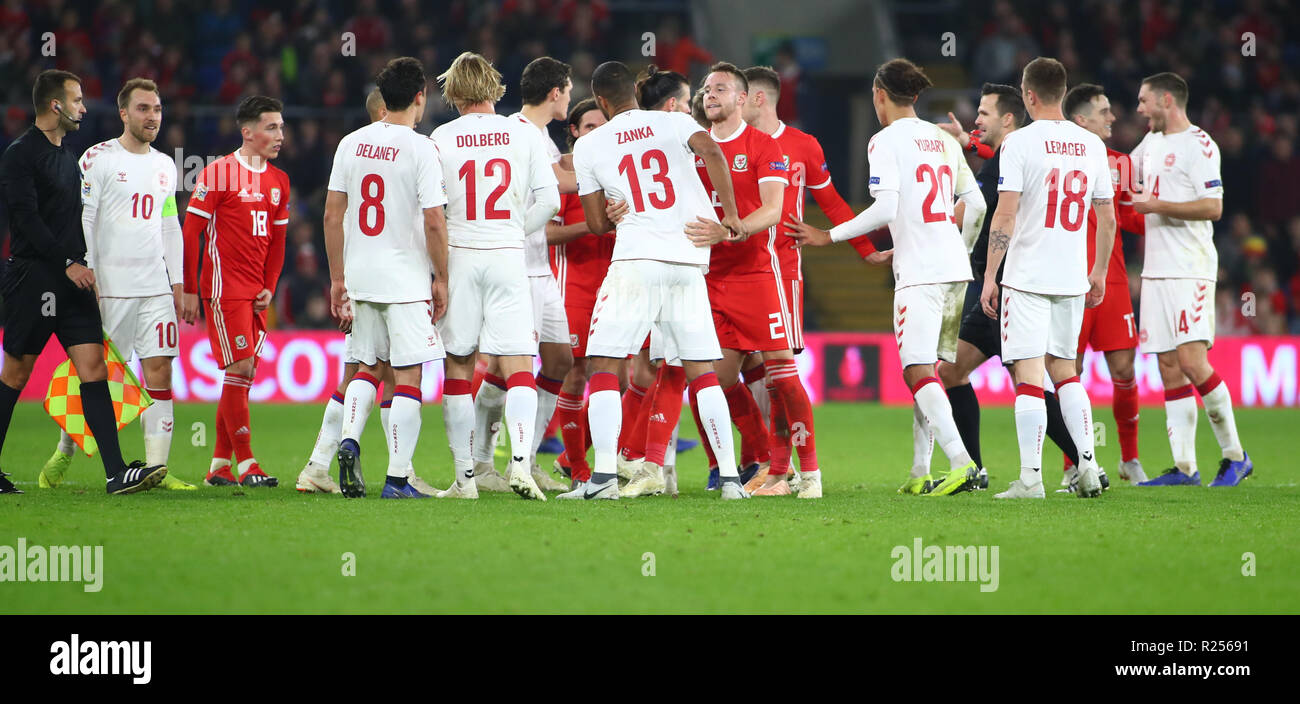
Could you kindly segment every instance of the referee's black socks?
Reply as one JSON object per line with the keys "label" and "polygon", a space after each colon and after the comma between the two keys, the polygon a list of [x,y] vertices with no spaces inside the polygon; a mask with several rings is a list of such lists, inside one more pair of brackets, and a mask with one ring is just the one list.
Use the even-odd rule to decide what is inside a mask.
{"label": "referee's black socks", "polygon": [[80,390],[83,403],[83,413],[87,423],[96,440],[107,477],[112,477],[126,468],[120,452],[116,420],[107,380],[94,382],[81,381]]}
{"label": "referee's black socks", "polygon": [[4,440],[7,435],[12,417],[13,411],[20,395],[22,389],[15,389],[0,381],[0,450],[3,446]]}

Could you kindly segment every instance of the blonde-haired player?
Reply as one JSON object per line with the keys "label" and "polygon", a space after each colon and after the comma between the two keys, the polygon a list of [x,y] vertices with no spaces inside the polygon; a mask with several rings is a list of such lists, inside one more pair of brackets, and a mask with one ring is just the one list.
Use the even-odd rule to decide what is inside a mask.
{"label": "blonde-haired player", "polygon": [[542,230],[560,208],[557,180],[540,131],[534,125],[495,113],[494,106],[505,92],[499,72],[481,55],[463,52],[438,79],[443,85],[443,96],[462,116],[435,129],[431,137],[438,149],[448,196],[449,296],[456,303],[439,325],[447,349],[444,420],[455,466],[456,481],[439,498],[477,498],[472,450],[475,442],[487,442],[489,438],[474,438],[475,412],[470,392],[476,351],[494,355],[506,380],[505,421],[512,457],[506,477],[512,489],[525,499],[547,499],[530,474],[538,396],[532,369],[538,342],[524,252],[526,233]]}

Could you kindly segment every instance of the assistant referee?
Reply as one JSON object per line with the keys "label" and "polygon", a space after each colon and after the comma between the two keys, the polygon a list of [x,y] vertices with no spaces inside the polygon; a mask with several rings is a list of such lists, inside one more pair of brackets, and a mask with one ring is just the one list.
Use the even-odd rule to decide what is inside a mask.
{"label": "assistant referee", "polygon": [[[5,443],[16,402],[50,336],[55,334],[78,372],[84,417],[96,440],[107,477],[107,491],[112,494],[136,493],[156,486],[167,472],[164,466],[147,467],[140,461],[125,465],[119,449],[116,419],[108,387],[101,319],[94,288],[94,272],[86,267],[86,248],[81,219],[81,181],[76,156],[62,145],[66,134],[77,130],[86,111],[79,77],[66,71],[48,70],[38,75],[33,90],[36,123],[7,147],[0,159],[0,195],[9,215],[12,253],[0,278],[0,291],[9,315],[3,334],[4,363],[0,373],[0,450]],[[0,493],[20,493],[4,475],[0,470]]]}

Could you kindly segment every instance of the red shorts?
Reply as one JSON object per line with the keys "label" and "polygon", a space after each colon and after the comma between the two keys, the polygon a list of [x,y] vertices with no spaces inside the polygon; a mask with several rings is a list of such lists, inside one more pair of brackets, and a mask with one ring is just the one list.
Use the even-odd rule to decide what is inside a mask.
{"label": "red shorts", "polygon": [[804,349],[803,330],[803,281],[798,279],[783,279],[781,289],[784,326],[792,350],[797,353]]}
{"label": "red shorts", "polygon": [[775,279],[758,278],[745,280],[707,280],[708,292],[716,331],[720,347],[745,352],[786,350],[791,348],[782,309],[780,288]]}
{"label": "red shorts", "polygon": [[252,299],[216,299],[215,304],[211,301],[204,301],[208,332],[213,356],[223,369],[240,360],[258,356],[266,333],[266,311],[254,312]]}
{"label": "red shorts", "polygon": [[585,358],[587,345],[594,306],[588,307],[566,306],[565,310],[570,332],[570,342],[574,359]]}
{"label": "red shorts", "polygon": [[1097,308],[1085,308],[1079,339],[1078,353],[1081,357],[1089,345],[1096,351],[1101,352],[1137,348],[1138,341],[1128,283],[1107,283],[1103,301]]}

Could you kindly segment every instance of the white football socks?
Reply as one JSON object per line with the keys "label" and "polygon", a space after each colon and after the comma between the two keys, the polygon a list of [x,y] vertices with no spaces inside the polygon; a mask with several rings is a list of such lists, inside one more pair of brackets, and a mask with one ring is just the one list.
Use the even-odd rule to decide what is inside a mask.
{"label": "white football socks", "polygon": [[347,385],[343,406],[344,412],[341,433],[341,439],[350,439],[358,443],[367,419],[376,398],[377,388],[374,382],[357,374]]}
{"label": "white football socks", "polygon": [[[463,382],[465,387],[463,393],[449,393],[453,380],[448,380],[443,397],[443,414],[445,430],[453,460],[457,483],[464,484],[473,480],[473,461],[472,447],[481,441],[475,435],[475,403],[469,393],[468,382]],[[487,443],[489,438],[483,438],[482,442]]]}
{"label": "white football socks", "polygon": [[1202,395],[1206,413],[1224,457],[1234,461],[1244,460],[1244,453],[1238,437],[1230,392],[1226,383],[1221,381],[1208,393]]}
{"label": "white football socks", "polygon": [[389,453],[389,463],[387,473],[388,477],[406,477],[415,451],[421,426],[420,401],[404,395],[398,395],[393,398],[388,418],[391,422],[391,430],[386,424]]}
{"label": "white football socks", "polygon": [[1060,404],[1063,419],[1069,433],[1077,449],[1081,469],[1091,466],[1095,468],[1097,466],[1094,447],[1093,424],[1090,400],[1081,382],[1076,378],[1058,386],[1056,393]]}
{"label": "white football socks", "polygon": [[594,456],[592,467],[593,474],[612,475],[617,473],[617,447],[622,418],[622,407],[621,394],[616,389],[593,391],[588,398],[588,421]]}
{"label": "white football socks", "polygon": [[916,389],[914,393],[915,404],[929,423],[936,441],[950,461],[951,468],[956,469],[969,465],[972,460],[965,448],[953,418],[951,405],[946,393],[936,378]]}
{"label": "white football socks", "polygon": [[1020,481],[1027,487],[1033,487],[1041,482],[1042,446],[1047,424],[1047,415],[1045,402],[1042,397],[1028,393],[1018,393],[1015,402],[1015,417],[1021,464]]}
{"label": "white football socks", "polygon": [[478,392],[472,401],[474,413],[474,435],[473,462],[493,463],[494,446],[491,441],[495,427],[500,423],[506,396],[506,389],[485,380],[480,386]]}
{"label": "white football socks", "polygon": [[535,387],[521,384],[510,387],[506,393],[504,408],[505,427],[509,432],[512,460],[518,462],[528,462],[532,456],[534,428],[537,422],[538,394]]}
{"label": "white football socks", "polygon": [[337,451],[342,432],[343,402],[337,395],[332,395],[326,406],[317,438],[310,457],[310,463],[326,467],[330,467]]}
{"label": "white football socks", "polygon": [[1167,430],[1169,436],[1171,451],[1175,466],[1181,471],[1190,476],[1198,472],[1195,451],[1195,439],[1197,420],[1197,404],[1194,396],[1188,395],[1184,397],[1166,401]]}
{"label": "white football socks", "polygon": [[731,429],[732,425],[728,404],[724,392],[720,386],[715,384],[696,391],[696,407],[709,442],[714,452],[714,456],[718,462],[720,476],[725,478],[738,476],[734,451],[734,441]]}
{"label": "white football socks", "polygon": [[934,436],[918,404],[914,399],[912,428],[913,434],[913,464],[910,474],[911,478],[919,478],[929,474],[934,444]]}

